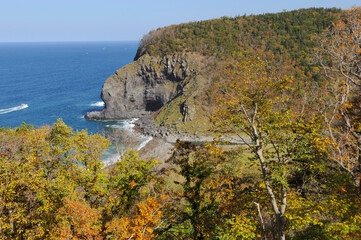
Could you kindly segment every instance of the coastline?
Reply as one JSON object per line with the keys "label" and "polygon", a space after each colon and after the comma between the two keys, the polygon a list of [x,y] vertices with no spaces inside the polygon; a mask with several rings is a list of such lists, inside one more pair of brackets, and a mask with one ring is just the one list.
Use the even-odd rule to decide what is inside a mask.
{"label": "coastline", "polygon": [[[175,143],[179,140],[184,141],[188,141],[197,144],[202,144],[208,142],[213,142],[214,138],[213,136],[199,136],[184,134],[176,134],[167,129],[161,127],[156,125],[154,121],[151,113],[139,118],[134,122],[133,130],[139,134],[152,137],[152,139],[145,144],[142,148],[138,149],[139,151],[140,157],[145,158],[143,159],[155,158],[164,164],[166,160],[170,158]],[[221,145],[222,147],[233,146],[245,145],[244,141],[238,137],[227,136],[221,139],[226,143]],[[250,142],[247,138],[246,141]]]}
{"label": "coastline", "polygon": [[[89,119],[87,120],[100,121],[125,121],[129,123],[119,128],[124,130],[133,140],[131,144],[127,143],[121,143],[121,145],[129,145],[130,147],[139,151],[139,157],[145,159],[155,158],[163,164],[171,156],[174,145],[178,140],[183,141],[188,141],[197,144],[202,144],[208,142],[213,142],[215,136],[205,136],[199,135],[179,134],[161,126],[157,126],[154,120],[154,112],[147,112],[143,111],[136,114],[136,117],[127,118],[97,119]],[[240,138],[235,136],[227,136],[222,138],[223,143],[219,146],[225,147],[229,146],[244,145],[244,141]],[[115,150],[118,153],[111,153],[106,159],[107,162],[113,162],[119,160],[119,153]],[[134,138],[138,142],[135,146]],[[91,112],[96,114],[101,112]],[[247,138],[246,141],[250,142]]]}
{"label": "coastline", "polygon": [[[152,114],[147,115],[142,117],[137,118],[137,119],[134,123],[134,130],[145,136],[151,136],[155,138],[159,138],[163,140],[168,143],[175,144],[178,139],[182,141],[187,141],[197,143],[212,142],[215,136],[190,135],[188,134],[179,134],[175,133],[170,130],[156,125],[153,119]],[[245,144],[243,140],[236,136],[232,137],[231,135],[226,137],[222,138],[227,144],[232,145],[241,145]],[[249,139],[245,139],[246,141]]]}
{"label": "coastline", "polygon": [[[183,134],[179,134],[175,133],[170,130],[160,126],[157,126],[153,119],[154,112],[144,112],[138,117],[117,119],[88,119],[94,121],[126,121],[126,125],[112,128],[117,129],[121,131],[115,134],[120,136],[125,133],[131,141],[129,143],[121,141],[120,145],[122,145],[126,148],[133,148],[139,152],[139,157],[145,159],[156,159],[166,166],[165,162],[171,155],[175,144],[178,140],[191,142],[195,144],[202,144],[208,142],[213,142],[215,136],[206,136]],[[245,145],[244,141],[238,137],[227,136],[222,138],[222,144],[219,145],[223,148],[226,147],[226,148],[240,145]],[[110,164],[117,161],[120,157],[119,150],[114,149],[109,151],[103,159],[106,164]],[[116,146],[111,147],[116,149]]]}

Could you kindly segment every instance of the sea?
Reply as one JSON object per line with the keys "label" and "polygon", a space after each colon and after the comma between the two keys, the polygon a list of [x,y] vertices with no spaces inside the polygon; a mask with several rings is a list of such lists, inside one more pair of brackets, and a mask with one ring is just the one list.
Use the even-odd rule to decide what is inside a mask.
{"label": "sea", "polygon": [[[84,115],[90,111],[103,110],[104,104],[100,97],[101,89],[104,81],[118,69],[133,61],[138,45],[138,41],[129,41],[125,42],[80,42],[0,43],[0,127],[16,127],[23,123],[31,124],[37,127],[44,125],[51,125],[60,118],[75,130],[87,129],[89,133],[104,133],[111,129],[131,129],[133,119],[118,121],[93,121],[84,119]],[[105,161],[117,157],[113,146],[104,156]],[[146,139],[141,141],[140,146],[144,145]]]}

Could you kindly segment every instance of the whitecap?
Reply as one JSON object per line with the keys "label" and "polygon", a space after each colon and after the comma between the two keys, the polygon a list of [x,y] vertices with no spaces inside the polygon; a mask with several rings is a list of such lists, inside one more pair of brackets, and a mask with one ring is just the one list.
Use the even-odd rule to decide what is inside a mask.
{"label": "whitecap", "polygon": [[[141,133],[134,131],[135,122],[139,119],[137,118],[132,118],[134,119],[123,120],[114,122],[110,124],[106,124],[105,127],[114,129],[125,130],[127,133],[132,135],[136,139],[137,143],[137,148],[135,148],[139,151],[140,150],[148,144],[153,138],[154,137],[142,135]],[[103,161],[107,164],[116,162],[119,159],[120,155],[118,154],[108,154],[105,156],[103,156]]]}
{"label": "whitecap", "polygon": [[90,104],[90,106],[98,107],[102,107],[106,105],[105,104],[103,101],[101,101],[94,103]]}
{"label": "whitecap", "polygon": [[133,132],[133,128],[135,127],[135,122],[139,119],[137,118],[132,118],[134,119],[126,120],[122,121],[122,128],[124,128],[130,131],[131,132]]}
{"label": "whitecap", "polygon": [[9,113],[15,111],[21,110],[29,107],[28,106],[27,104],[22,104],[20,105],[15,107],[4,109],[0,109],[0,114],[4,114]]}
{"label": "whitecap", "polygon": [[124,123],[122,121],[118,121],[118,122],[105,125],[105,127],[115,129],[120,129],[124,128]]}

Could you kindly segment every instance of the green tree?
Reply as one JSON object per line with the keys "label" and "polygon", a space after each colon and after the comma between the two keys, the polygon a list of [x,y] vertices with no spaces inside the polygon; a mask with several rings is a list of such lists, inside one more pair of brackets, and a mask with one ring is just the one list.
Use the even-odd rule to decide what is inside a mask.
{"label": "green tree", "polygon": [[177,141],[174,151],[168,162],[172,166],[170,172],[175,185],[169,196],[174,199],[174,203],[169,211],[174,217],[169,221],[168,234],[169,237],[176,236],[189,237],[193,239],[204,239],[215,238],[217,227],[222,221],[220,207],[221,203],[225,200],[226,194],[225,187],[229,184],[229,180],[222,166],[224,162],[224,158],[221,150],[210,144],[204,146],[192,144],[191,142],[187,142]]}
{"label": "green tree", "polygon": [[134,204],[141,194],[140,193],[141,188],[147,185],[155,176],[154,172],[151,170],[159,163],[155,160],[144,160],[139,157],[138,152],[133,150],[128,150],[130,151],[123,152],[120,158],[121,159],[109,167],[109,175],[110,173],[109,181],[108,190],[110,194],[108,198],[110,210],[110,215],[117,215],[122,216],[128,213],[129,210]]}
{"label": "green tree", "polygon": [[109,179],[108,190],[109,194],[105,201],[103,221],[105,225],[105,230],[107,238],[112,239],[127,239],[131,238],[142,239],[153,239],[158,229],[160,229],[164,220],[162,211],[168,201],[167,196],[162,193],[162,188],[163,182],[161,174],[159,174],[154,169],[158,163],[155,159],[147,160],[139,158],[138,152],[133,150],[122,151],[120,160],[109,166]]}
{"label": "green tree", "polygon": [[221,133],[235,134],[240,138],[253,154],[253,158],[258,161],[264,184],[271,206],[275,220],[275,230],[278,234],[278,239],[285,239],[286,233],[286,219],[287,199],[290,189],[289,180],[297,168],[296,166],[300,167],[303,161],[312,162],[318,159],[325,150],[325,142],[320,133],[322,128],[311,115],[306,118],[304,114],[307,108],[307,102],[302,99],[294,99],[296,95],[292,88],[293,78],[273,68],[266,62],[255,56],[237,56],[236,60],[229,68],[229,79],[225,82],[220,82],[218,87],[221,91],[220,104],[214,116],[215,130]]}

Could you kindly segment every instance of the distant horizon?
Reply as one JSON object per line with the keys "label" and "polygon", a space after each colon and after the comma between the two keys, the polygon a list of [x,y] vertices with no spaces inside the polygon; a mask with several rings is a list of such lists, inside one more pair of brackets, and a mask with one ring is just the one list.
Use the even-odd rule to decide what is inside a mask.
{"label": "distant horizon", "polygon": [[58,1],[36,0],[13,0],[0,2],[0,43],[23,42],[100,42],[139,41],[152,30],[178,24],[203,21],[225,17],[234,17],[246,15],[256,15],[311,8],[333,8],[348,9],[354,6],[361,5],[357,0],[314,0],[296,1],[280,0],[272,1],[262,0],[246,1],[224,0],[220,2],[216,0],[185,0],[171,3],[166,0],[158,0],[154,1],[140,0],[136,2],[123,2],[116,0],[109,0],[101,2],[97,0],[68,0]]}
{"label": "distant horizon", "polygon": [[112,42],[138,42],[141,40],[69,40],[59,41],[56,40],[52,41],[14,41],[10,42],[0,41],[0,43],[85,43],[90,42],[88,43],[97,42],[103,42],[107,43]]}

